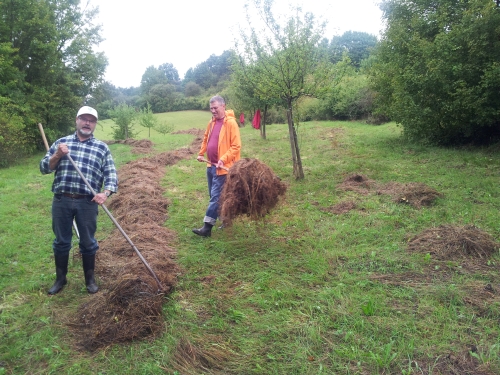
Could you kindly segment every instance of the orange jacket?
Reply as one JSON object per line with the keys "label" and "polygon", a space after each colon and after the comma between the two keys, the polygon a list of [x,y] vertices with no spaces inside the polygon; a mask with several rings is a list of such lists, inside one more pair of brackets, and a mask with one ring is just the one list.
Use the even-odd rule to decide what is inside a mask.
{"label": "orange jacket", "polygon": [[[225,167],[230,168],[234,163],[240,159],[241,142],[239,128],[233,110],[225,110],[226,115],[219,135],[218,146],[218,150],[219,160],[223,161]],[[204,156],[207,149],[208,140],[215,124],[215,120],[213,117],[208,124],[206,129],[199,153],[199,156]],[[217,170],[217,175],[221,175],[228,174],[226,170],[219,168]],[[211,167],[211,163],[207,163],[207,167]]]}

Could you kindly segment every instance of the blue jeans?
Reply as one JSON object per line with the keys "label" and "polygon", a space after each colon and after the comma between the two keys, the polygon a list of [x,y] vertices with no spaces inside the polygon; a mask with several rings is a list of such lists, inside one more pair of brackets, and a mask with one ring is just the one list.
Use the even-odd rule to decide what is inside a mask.
{"label": "blue jeans", "polygon": [[219,204],[218,203],[220,195],[226,179],[226,175],[222,175],[218,176],[216,173],[216,168],[213,164],[211,167],[207,168],[207,174],[208,188],[210,199],[208,207],[203,221],[212,225],[215,225],[218,215]]}
{"label": "blue jeans", "polygon": [[75,219],[80,237],[79,245],[81,254],[92,255],[96,253],[99,248],[97,241],[94,237],[97,227],[98,204],[91,201],[93,197],[89,196],[85,198],[75,199],[58,194],[55,194],[53,199],[52,208],[52,227],[55,237],[53,244],[53,250],[55,255],[63,255],[68,254],[72,246],[72,233],[73,219]]}

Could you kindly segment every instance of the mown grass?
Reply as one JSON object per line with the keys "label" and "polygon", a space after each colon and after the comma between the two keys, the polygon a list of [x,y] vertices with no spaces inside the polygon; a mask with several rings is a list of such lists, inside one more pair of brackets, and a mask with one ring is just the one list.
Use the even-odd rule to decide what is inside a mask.
{"label": "mown grass", "polygon": [[[1,329],[0,374],[38,374],[57,373],[80,374],[216,374],[389,374],[432,373],[435,361],[452,353],[467,353],[472,348],[483,368],[494,373],[500,370],[500,306],[496,303],[473,306],[466,299],[470,290],[489,284],[500,294],[499,253],[489,260],[485,271],[464,271],[461,262],[439,262],[427,255],[407,253],[407,240],[428,228],[443,224],[473,224],[500,239],[498,174],[500,170],[499,149],[442,149],[401,143],[398,129],[393,123],[376,127],[358,123],[332,122],[302,123],[298,131],[306,180],[294,181],[286,126],[274,125],[267,128],[268,140],[261,139],[257,131],[248,126],[242,129],[243,157],[258,158],[272,168],[289,186],[285,201],[261,222],[238,220],[233,227],[215,231],[210,239],[197,238],[190,230],[201,225],[207,202],[204,167],[192,159],[167,168],[163,184],[171,204],[165,225],[178,233],[178,261],[183,271],[177,287],[164,304],[165,334],[155,340],[118,345],[93,354],[72,351],[73,342],[60,318],[77,308],[86,298],[81,270],[70,266],[70,282],[65,291],[50,299],[45,292],[54,279],[51,255],[50,190],[52,176],[41,176],[38,171],[39,155],[18,166],[0,171]],[[419,209],[393,202],[389,195],[361,194],[337,189],[345,177],[355,172],[380,182],[422,182],[444,194],[433,206]],[[189,343],[207,358],[216,358],[221,367],[181,366],[176,358],[183,343]],[[151,136],[159,151],[187,146],[192,139],[185,135]],[[205,128],[207,113],[175,113],[184,128]],[[346,200],[356,201],[357,209],[338,216],[321,210]],[[111,145],[118,166],[133,158],[126,145]],[[99,238],[103,238],[113,229],[106,215],[100,215]],[[97,131],[97,136],[106,140],[107,125]]]}

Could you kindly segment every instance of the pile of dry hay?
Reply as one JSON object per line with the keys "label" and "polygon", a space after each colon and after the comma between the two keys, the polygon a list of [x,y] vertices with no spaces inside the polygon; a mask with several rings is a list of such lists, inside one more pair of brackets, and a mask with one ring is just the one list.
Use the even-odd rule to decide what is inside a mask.
{"label": "pile of dry hay", "polygon": [[164,320],[162,314],[162,306],[165,301],[164,297],[176,283],[180,270],[175,261],[176,250],[169,245],[175,241],[175,234],[163,226],[167,216],[168,201],[164,196],[160,182],[165,172],[165,166],[175,164],[178,160],[191,158],[200,147],[203,131],[200,130],[190,148],[168,152],[128,163],[119,170],[119,194],[111,198],[109,206],[120,225],[146,260],[163,287],[160,291],[158,284],[123,236],[117,230],[109,237],[100,243],[100,249],[97,254],[96,271],[100,285],[100,291],[95,295],[89,296],[88,301],[79,307],[67,322],[77,341],[77,347],[91,351],[117,343],[146,338],[152,338],[157,334],[164,332]]}
{"label": "pile of dry hay", "polygon": [[253,219],[258,219],[264,217],[279,202],[279,197],[285,194],[287,187],[275,174],[268,166],[256,159],[244,158],[235,163],[229,170],[219,201],[219,215],[226,226],[230,226],[235,218],[241,215],[245,215]]}
{"label": "pile of dry hay", "polygon": [[409,241],[408,250],[413,252],[428,253],[437,259],[442,260],[452,260],[462,258],[488,258],[498,251],[500,244],[495,241],[489,234],[472,225],[461,226],[445,225],[440,225],[438,227],[427,229]]}

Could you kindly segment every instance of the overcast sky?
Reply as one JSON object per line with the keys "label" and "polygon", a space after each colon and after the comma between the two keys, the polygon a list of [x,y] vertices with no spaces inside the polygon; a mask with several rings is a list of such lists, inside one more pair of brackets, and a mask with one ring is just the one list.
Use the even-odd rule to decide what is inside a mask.
{"label": "overcast sky", "polygon": [[[99,7],[99,16],[95,23],[102,25],[102,35],[106,40],[97,47],[97,51],[104,51],[109,63],[105,76],[106,80],[119,87],[139,86],[141,78],[147,67],[153,66],[157,67],[164,63],[172,63],[182,79],[187,70],[206,60],[213,54],[218,55],[234,46],[234,39],[239,33],[239,26],[245,26],[244,0],[218,0],[214,1],[192,0],[120,0],[90,0],[90,5]],[[378,36],[382,28],[381,12],[377,5],[378,0],[275,0],[277,13],[287,12],[290,4],[300,4],[304,11],[310,11],[328,21],[327,33],[325,37],[329,39],[348,30],[366,32]]]}

